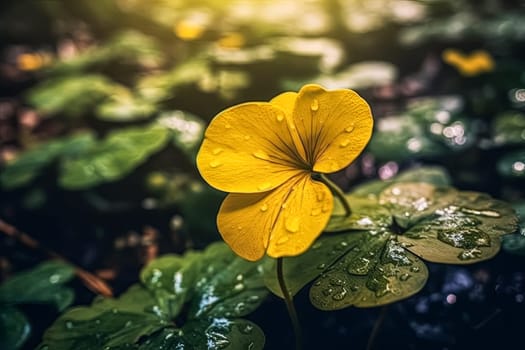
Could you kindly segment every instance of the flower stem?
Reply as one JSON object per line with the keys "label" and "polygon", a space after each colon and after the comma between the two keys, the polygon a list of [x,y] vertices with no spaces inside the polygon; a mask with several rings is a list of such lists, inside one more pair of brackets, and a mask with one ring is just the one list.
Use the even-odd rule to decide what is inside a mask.
{"label": "flower stem", "polygon": [[302,350],[302,341],[301,330],[295,307],[293,301],[292,297],[289,292],[286,286],[283,271],[283,258],[277,258],[277,276],[279,284],[288,312],[293,328],[295,336],[295,350]]}
{"label": "flower stem", "polygon": [[326,185],[327,185],[334,195],[338,198],[340,202],[343,206],[345,211],[345,216],[350,216],[351,214],[351,209],[349,204],[342,190],[324,174],[319,174],[321,182],[322,182]]}
{"label": "flower stem", "polygon": [[367,345],[366,350],[372,350],[374,346],[375,341],[388,311],[388,305],[384,305],[386,306],[383,306],[377,319],[375,323],[371,333],[369,337]]}

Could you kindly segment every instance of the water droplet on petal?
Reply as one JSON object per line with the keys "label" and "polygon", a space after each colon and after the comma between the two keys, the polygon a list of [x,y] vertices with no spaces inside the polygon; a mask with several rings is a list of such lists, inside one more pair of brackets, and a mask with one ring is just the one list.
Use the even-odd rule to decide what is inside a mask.
{"label": "water droplet on petal", "polygon": [[298,217],[291,217],[293,218],[288,218],[285,222],[285,226],[286,230],[292,233],[295,233],[299,231],[300,225],[300,218]]}
{"label": "water droplet on petal", "polygon": [[313,210],[312,208],[311,215],[312,216],[316,216],[320,215],[322,211],[321,208],[314,208]]}
{"label": "water droplet on petal", "polygon": [[214,160],[210,162],[209,165],[212,168],[216,168],[222,165],[223,163],[220,161],[218,160]]}
{"label": "water droplet on petal", "polygon": [[212,154],[215,155],[221,154],[220,153],[224,150],[221,148],[216,148],[212,150]]}
{"label": "water droplet on petal", "polygon": [[350,145],[351,141],[348,139],[343,140],[339,145],[342,148],[344,148]]}
{"label": "water droplet on petal", "polygon": [[319,109],[319,101],[317,99],[313,99],[313,101],[312,101],[310,106],[311,110],[315,112],[316,111]]}
{"label": "water droplet on petal", "polygon": [[272,185],[270,182],[266,182],[258,186],[258,189],[262,191],[264,191],[269,189],[273,186]]}
{"label": "water droplet on petal", "polygon": [[284,120],[285,116],[283,113],[279,113],[276,118],[278,122],[282,122]]}
{"label": "water droplet on petal", "polygon": [[266,203],[264,204],[260,207],[260,211],[262,212],[266,212],[268,210],[268,206]]}
{"label": "water droplet on petal", "polygon": [[232,128],[231,124],[227,123],[225,125],[226,130],[227,129],[231,129]]}
{"label": "water droplet on petal", "polygon": [[290,236],[286,235],[281,237],[277,240],[276,244],[279,245],[280,245],[284,244],[289,241],[289,237]]}
{"label": "water droplet on petal", "polygon": [[265,160],[269,160],[270,158],[270,156],[265,152],[261,150],[260,150],[253,153],[253,156],[259,159]]}
{"label": "water droplet on petal", "polygon": [[350,125],[352,126],[347,126],[349,127],[345,128],[345,132],[347,133],[351,133],[354,129],[354,125]]}

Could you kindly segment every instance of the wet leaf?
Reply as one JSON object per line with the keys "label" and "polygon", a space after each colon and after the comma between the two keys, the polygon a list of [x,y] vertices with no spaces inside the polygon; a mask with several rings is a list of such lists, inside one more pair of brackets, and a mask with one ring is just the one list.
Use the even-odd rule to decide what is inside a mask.
{"label": "wet leaf", "polygon": [[42,172],[45,167],[49,165],[60,156],[73,155],[80,152],[85,149],[91,147],[94,142],[94,136],[90,133],[80,133],[78,134],[56,139],[52,141],[39,145],[32,149],[25,152],[5,167],[0,175],[0,181],[3,187],[7,189],[13,189],[21,187],[30,183]]}
{"label": "wet leaf", "polygon": [[145,161],[152,154],[164,147],[169,138],[169,131],[162,127],[154,125],[146,127],[136,127],[117,130],[107,135],[105,139],[99,142],[75,157],[66,157],[61,164],[59,182],[61,186],[67,189],[83,189],[91,187],[107,182],[119,180],[128,174]]}
{"label": "wet leaf", "polygon": [[507,153],[499,159],[497,163],[497,167],[498,173],[505,177],[510,178],[517,179],[521,179],[525,178],[525,149],[518,149],[518,150]]}
{"label": "wet leaf", "polygon": [[155,104],[135,96],[129,90],[122,90],[124,91],[112,95],[109,99],[98,105],[95,112],[98,118],[103,120],[117,122],[126,122],[146,119],[152,116],[156,111],[157,106]]}
{"label": "wet leaf", "polygon": [[73,302],[74,296],[73,290],[63,285],[73,278],[74,272],[72,266],[58,261],[50,261],[41,264],[34,268],[29,270],[20,272],[9,279],[0,286],[0,303],[13,305],[20,304],[50,304],[55,306],[59,311],[63,310]]}
{"label": "wet leaf", "polygon": [[140,32],[131,30],[121,31],[101,46],[93,48],[67,60],[59,61],[51,67],[47,69],[47,73],[52,75],[78,73],[91,68],[113,61],[120,63],[124,62],[132,62],[144,65],[148,67],[159,65],[164,59],[162,51],[154,39]]}
{"label": "wet leaf", "polygon": [[502,235],[514,232],[517,228],[517,218],[511,206],[501,201],[496,200],[487,195],[474,192],[458,192],[457,197],[447,205],[437,210],[431,215],[411,227],[403,234],[399,236],[399,241],[405,244],[408,250],[426,260],[434,262],[456,264],[468,264],[491,258],[500,250],[500,240]]}
{"label": "wet leaf", "polygon": [[504,250],[512,254],[525,255],[525,202],[520,202],[513,205],[514,210],[515,209],[518,216],[519,222],[518,221],[519,227],[518,231],[514,234],[504,235],[502,238],[502,246]]}
{"label": "wet leaf", "polygon": [[[340,233],[325,232],[305,254],[284,259],[284,273],[289,291],[293,295],[311,282],[310,299],[315,307],[325,310],[333,310],[350,306],[367,307],[387,304],[411,296],[423,287],[428,276],[427,268],[421,259],[434,262],[458,264],[472,263],[493,257],[500,248],[500,236],[516,231],[517,219],[510,205],[494,199],[487,195],[474,192],[462,192],[447,186],[448,177],[438,169],[421,169],[401,174],[381,187],[377,181],[371,186],[358,187],[359,195],[352,193],[346,195],[352,209],[351,217],[345,218],[341,209],[337,205],[326,230]],[[278,296],[282,296],[276,274],[275,260],[267,259],[265,266],[265,282],[269,289]],[[412,182],[418,172],[427,175],[428,182]]]}
{"label": "wet leaf", "polygon": [[84,115],[98,103],[115,92],[123,88],[102,75],[83,75],[81,76],[63,77],[46,80],[30,90],[27,97],[30,104],[42,113],[51,114],[56,114],[60,113],[72,117],[76,117]]}
{"label": "wet leaf", "polygon": [[40,349],[50,348],[55,349],[122,349],[126,348],[141,349],[224,349],[263,349],[265,340],[262,330],[252,322],[238,318],[246,315],[256,309],[268,293],[262,281],[262,269],[259,263],[248,262],[235,255],[224,243],[210,244],[205,251],[188,251],[184,256],[168,255],[152,261],[141,272],[142,285],[135,285],[118,298],[97,298],[90,307],[79,307],[71,309],[61,316],[44,335]]}
{"label": "wet leaf", "polygon": [[376,197],[387,187],[392,183],[417,182],[421,182],[435,185],[436,186],[447,186],[451,184],[450,176],[445,168],[434,166],[423,166],[409,169],[397,175],[391,179],[386,181],[376,180],[368,181],[353,188],[352,193],[353,196],[369,197]]}
{"label": "wet leaf", "polygon": [[11,306],[2,305],[0,309],[0,349],[13,350],[20,349],[24,343],[28,338],[31,331],[31,327],[25,315],[16,308]]}
{"label": "wet leaf", "polygon": [[521,144],[525,144],[525,114],[515,111],[513,112],[506,112],[497,116],[493,123],[492,131],[493,133],[493,140],[496,145]]}
{"label": "wet leaf", "polygon": [[461,151],[474,145],[477,136],[475,127],[471,119],[462,115],[463,101],[455,96],[448,96],[437,98],[420,98],[409,101],[407,108],[396,115],[392,115],[379,119],[376,125],[376,130],[368,147],[369,151],[381,161],[394,160],[400,161],[412,158],[436,158],[447,154],[451,151]]}
{"label": "wet leaf", "polygon": [[[284,258],[284,272],[288,289],[294,295],[305,285],[314,279],[310,292],[310,299],[313,305],[324,310],[334,310],[351,306],[366,307],[382,305],[406,298],[420,290],[424,285],[428,276],[428,272],[423,262],[414,255],[404,249],[395,239],[394,235],[385,230],[374,233],[359,231],[331,236],[325,236],[318,240],[310,250],[300,256],[292,258]],[[282,296],[274,273],[268,272],[275,267],[269,263],[267,269],[266,282],[270,290],[277,295]]]}
{"label": "wet leaf", "polygon": [[92,349],[117,348],[126,345],[130,346],[136,342],[142,337],[149,335],[164,328],[169,322],[155,314],[156,310],[154,300],[151,293],[136,284],[117,299],[96,299],[90,307],[75,307],[62,314],[44,334],[42,343],[39,348],[44,349],[49,348],[58,350],[63,349]]}
{"label": "wet leaf", "polygon": [[204,121],[196,116],[189,113],[176,110],[178,111],[165,112],[161,114],[157,120],[157,123],[170,130],[173,136],[172,141],[177,148],[181,150],[194,162],[199,147],[203,138],[205,126]]}

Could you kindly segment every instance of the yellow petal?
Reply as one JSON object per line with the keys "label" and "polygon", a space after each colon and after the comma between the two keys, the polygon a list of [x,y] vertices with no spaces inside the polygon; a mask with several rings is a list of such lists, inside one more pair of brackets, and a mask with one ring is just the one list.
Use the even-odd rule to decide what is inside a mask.
{"label": "yellow petal", "polygon": [[293,113],[298,93],[294,92],[285,92],[278,95],[271,100],[270,101],[271,104],[277,106],[285,112],[286,119],[292,136],[293,143],[299,154],[306,164],[306,152],[299,136],[297,132],[293,118]]}
{"label": "yellow petal", "polygon": [[266,252],[270,257],[293,256],[298,255],[304,252],[320,234],[328,222],[333,206],[333,197],[329,189],[323,184],[312,180],[309,173],[305,172],[290,179],[281,186],[267,193],[245,194],[229,194],[224,201],[219,211],[217,219],[218,228],[225,242],[240,256],[248,260],[254,261],[260,259]]}
{"label": "yellow petal", "polygon": [[331,173],[342,169],[352,162],[363,150],[371,137],[373,125],[372,115],[369,105],[354,91],[345,89],[328,91],[317,85],[305,85],[299,92],[296,102],[293,117],[297,130],[305,149],[308,162],[313,165],[313,171],[324,173]]}
{"label": "yellow petal", "polygon": [[212,186],[225,192],[252,193],[264,192],[272,189],[280,185],[304,169],[305,165],[294,146],[284,111],[269,103],[255,102],[237,105],[225,110],[217,115],[211,122],[206,131],[205,136],[197,157],[197,166],[204,179]]}

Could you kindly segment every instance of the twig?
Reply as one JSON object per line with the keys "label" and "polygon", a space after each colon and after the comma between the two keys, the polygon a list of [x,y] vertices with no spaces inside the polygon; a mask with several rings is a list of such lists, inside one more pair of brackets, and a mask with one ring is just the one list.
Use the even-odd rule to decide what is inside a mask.
{"label": "twig", "polygon": [[46,248],[36,240],[27,234],[19,230],[13,226],[0,219],[0,231],[8,236],[17,240],[26,246],[35,250],[41,251],[51,258],[57,260],[64,262],[72,266],[77,277],[82,280],[82,281],[87,288],[96,293],[108,297],[114,296],[112,290],[103,280],[91,273],[75,265],[59,254],[51,250]]}
{"label": "twig", "polygon": [[381,309],[380,313],[376,321],[369,337],[367,345],[366,350],[372,350],[374,346],[375,340],[383,323],[385,318],[388,311],[388,305],[384,305]]}

